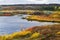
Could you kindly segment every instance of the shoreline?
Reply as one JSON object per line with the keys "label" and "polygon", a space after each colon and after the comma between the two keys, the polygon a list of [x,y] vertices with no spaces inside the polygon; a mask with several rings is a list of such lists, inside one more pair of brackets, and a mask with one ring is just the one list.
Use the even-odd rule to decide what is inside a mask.
{"label": "shoreline", "polygon": [[[0,36],[0,38],[2,40],[4,39],[4,40],[16,40],[17,39],[17,40],[22,40],[23,39],[23,40],[32,40],[31,38],[33,38],[33,40],[37,39],[37,40],[40,40],[41,39],[42,40],[42,39],[48,40],[48,39],[52,39],[52,38],[49,37],[54,37],[53,39],[57,39],[57,40],[60,40],[60,24],[54,24],[54,25],[46,25],[46,26],[35,26],[19,32],[15,32],[9,35]],[[44,38],[42,38],[43,36]],[[45,35],[45,36],[44,36]],[[54,36],[55,36],[55,37]],[[48,37],[48,38],[47,38]]]}
{"label": "shoreline", "polygon": [[40,16],[33,15],[35,16],[31,15],[33,16],[28,16],[24,19],[27,19],[29,21],[34,21],[45,22],[53,22],[60,23],[60,19],[56,18],[47,17],[43,16],[42,17]]}

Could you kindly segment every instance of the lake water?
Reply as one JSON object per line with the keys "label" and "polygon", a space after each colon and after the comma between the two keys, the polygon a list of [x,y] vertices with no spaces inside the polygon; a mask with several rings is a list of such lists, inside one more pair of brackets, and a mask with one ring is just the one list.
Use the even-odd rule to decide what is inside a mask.
{"label": "lake water", "polygon": [[16,16],[18,15],[14,16],[0,16],[0,35],[9,34],[14,33],[12,32],[22,31],[20,30],[24,29],[35,26],[48,25],[54,24],[56,23],[48,22],[43,22],[33,21],[29,21],[25,19],[20,19],[24,16],[25,16],[27,15]]}

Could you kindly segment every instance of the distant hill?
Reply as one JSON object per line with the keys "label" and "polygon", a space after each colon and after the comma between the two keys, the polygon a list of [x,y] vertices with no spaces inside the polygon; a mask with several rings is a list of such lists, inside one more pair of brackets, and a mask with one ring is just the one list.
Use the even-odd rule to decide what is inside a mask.
{"label": "distant hill", "polygon": [[0,7],[4,10],[22,10],[20,9],[24,10],[28,9],[29,10],[50,10],[51,11],[55,10],[60,10],[59,8],[60,6],[60,4],[16,4],[12,5],[0,5]]}
{"label": "distant hill", "polygon": [[3,6],[55,6],[53,5],[57,6],[60,6],[60,4],[16,4],[12,5],[0,5]]}

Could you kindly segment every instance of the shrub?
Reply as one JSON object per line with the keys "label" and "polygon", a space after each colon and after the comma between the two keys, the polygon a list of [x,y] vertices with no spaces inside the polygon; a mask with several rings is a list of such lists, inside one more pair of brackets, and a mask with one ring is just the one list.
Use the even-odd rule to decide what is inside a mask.
{"label": "shrub", "polygon": [[32,34],[30,38],[38,38],[40,35],[41,34],[36,32]]}

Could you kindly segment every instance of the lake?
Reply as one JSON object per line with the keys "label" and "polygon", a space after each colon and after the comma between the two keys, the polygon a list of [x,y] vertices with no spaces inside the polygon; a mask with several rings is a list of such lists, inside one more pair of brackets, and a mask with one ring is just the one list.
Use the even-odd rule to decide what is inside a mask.
{"label": "lake", "polygon": [[55,24],[57,23],[47,22],[43,22],[33,21],[29,21],[25,19],[23,19],[21,18],[27,15],[18,15],[20,16],[16,15],[14,16],[0,16],[0,35],[10,34],[15,32],[23,30],[30,27],[36,26],[49,25]]}

